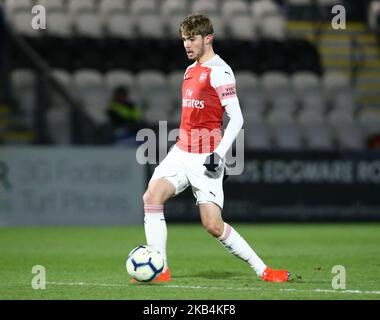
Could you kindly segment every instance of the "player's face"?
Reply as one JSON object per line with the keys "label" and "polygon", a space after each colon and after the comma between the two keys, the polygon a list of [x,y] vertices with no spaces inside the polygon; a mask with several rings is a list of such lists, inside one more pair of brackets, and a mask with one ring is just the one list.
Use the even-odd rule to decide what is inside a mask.
{"label": "player's face", "polygon": [[190,60],[199,60],[203,55],[205,51],[205,46],[204,39],[201,35],[191,36],[187,36],[183,34],[182,33],[182,38],[186,52],[187,55]]}

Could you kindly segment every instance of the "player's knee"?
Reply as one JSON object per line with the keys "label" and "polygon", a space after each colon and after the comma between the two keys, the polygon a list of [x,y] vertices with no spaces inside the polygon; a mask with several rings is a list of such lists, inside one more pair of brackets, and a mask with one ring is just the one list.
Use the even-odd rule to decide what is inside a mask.
{"label": "player's knee", "polygon": [[159,193],[151,192],[153,191],[149,189],[144,193],[143,198],[144,205],[155,204],[164,204],[164,200],[160,194]]}
{"label": "player's knee", "polygon": [[144,193],[143,198],[144,205],[153,204],[154,204],[155,197],[154,196],[150,190],[149,189]]}
{"label": "player's knee", "polygon": [[207,221],[209,222],[204,222],[203,225],[204,227],[207,231],[209,233],[213,236],[215,237],[219,237],[222,235],[223,231],[221,227],[216,223],[212,221]]}

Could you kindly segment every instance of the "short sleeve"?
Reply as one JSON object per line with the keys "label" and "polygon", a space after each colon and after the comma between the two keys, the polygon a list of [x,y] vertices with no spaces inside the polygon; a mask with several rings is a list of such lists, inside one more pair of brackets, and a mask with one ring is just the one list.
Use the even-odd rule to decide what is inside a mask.
{"label": "short sleeve", "polygon": [[211,70],[210,81],[211,85],[216,91],[221,102],[223,106],[227,105],[232,99],[237,99],[235,80],[234,74],[231,69],[224,67],[216,67]]}

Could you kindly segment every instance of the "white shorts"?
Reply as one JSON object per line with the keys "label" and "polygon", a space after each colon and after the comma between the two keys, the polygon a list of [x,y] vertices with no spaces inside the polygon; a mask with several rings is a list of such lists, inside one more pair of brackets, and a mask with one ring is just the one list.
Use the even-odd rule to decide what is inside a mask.
{"label": "white shorts", "polygon": [[209,153],[204,153],[200,154],[196,153],[191,153],[183,151],[175,145],[174,146],[160,164],[156,167],[150,180],[158,179],[164,177],[174,185],[175,189],[175,196],[181,193],[190,185],[192,189],[193,194],[196,199],[196,205],[211,202],[217,204],[222,210],[224,201],[223,185],[224,165],[215,173],[209,173],[203,165]]}

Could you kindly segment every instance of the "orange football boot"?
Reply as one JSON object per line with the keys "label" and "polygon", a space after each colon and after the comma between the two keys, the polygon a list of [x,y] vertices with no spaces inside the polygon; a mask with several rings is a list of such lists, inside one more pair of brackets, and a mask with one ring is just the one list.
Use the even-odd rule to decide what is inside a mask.
{"label": "orange football boot", "polygon": [[[161,273],[152,281],[150,282],[154,283],[169,282],[171,281],[170,271],[168,267],[166,270]],[[133,278],[134,279],[131,279],[130,283],[135,283],[140,282]]]}
{"label": "orange football boot", "polygon": [[290,278],[291,275],[290,275],[289,271],[285,270],[275,270],[268,267],[266,267],[261,277],[261,278],[263,281],[274,282],[288,282]]}

